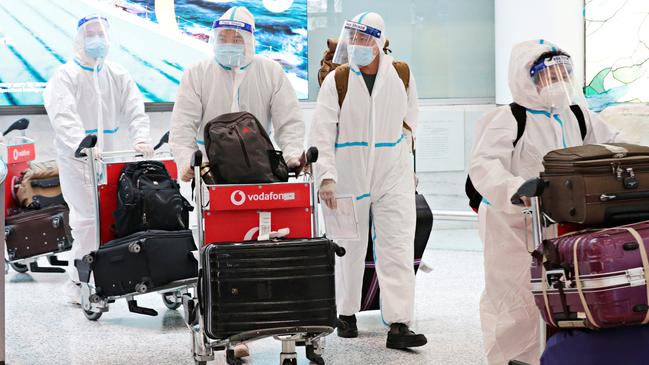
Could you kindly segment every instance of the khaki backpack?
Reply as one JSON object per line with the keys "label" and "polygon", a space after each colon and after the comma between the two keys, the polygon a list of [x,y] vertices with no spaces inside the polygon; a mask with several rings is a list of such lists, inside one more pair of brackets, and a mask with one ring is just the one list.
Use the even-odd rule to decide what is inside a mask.
{"label": "khaki backpack", "polygon": [[29,169],[23,171],[19,183],[16,193],[17,200],[21,207],[32,209],[40,209],[50,205],[65,204],[63,199],[59,181],[59,171],[55,161],[49,161],[45,162],[30,162]]}
{"label": "khaki backpack", "polygon": [[[338,97],[338,103],[341,108],[348,89],[349,67],[348,63],[342,65],[333,63],[333,59],[337,46],[337,39],[327,39],[327,48],[324,53],[323,57],[320,62],[321,66],[318,73],[318,80],[320,87],[328,74],[333,71],[335,72],[335,81]],[[406,62],[400,61],[393,61],[393,65],[399,77],[402,81],[407,92],[409,86],[410,72],[409,66]],[[388,54],[392,52],[389,47],[389,40],[386,39],[383,49],[384,53]],[[412,130],[404,120],[403,127],[412,134]],[[413,141],[413,151],[414,149],[414,139]]]}

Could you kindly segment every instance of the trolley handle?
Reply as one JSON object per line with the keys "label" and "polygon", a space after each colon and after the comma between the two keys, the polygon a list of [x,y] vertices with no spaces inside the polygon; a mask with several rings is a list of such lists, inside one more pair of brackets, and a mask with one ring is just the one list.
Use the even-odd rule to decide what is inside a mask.
{"label": "trolley handle", "polygon": [[544,224],[543,215],[541,207],[540,197],[542,194],[545,187],[545,182],[539,178],[532,178],[523,183],[516,193],[511,198],[511,203],[520,206],[525,205],[521,197],[529,197],[531,205],[522,212],[526,217],[531,216],[532,239],[530,243],[526,236],[526,245],[527,251],[531,254],[533,254],[537,248],[543,244],[543,228]]}
{"label": "trolley handle", "polygon": [[4,131],[2,135],[5,136],[11,132],[15,130],[20,130],[22,131],[27,129],[30,123],[30,120],[26,118],[21,118],[13,123]]}
{"label": "trolley handle", "polygon": [[192,156],[191,162],[191,166],[192,168],[196,168],[196,167],[200,168],[202,163],[202,153],[200,150],[196,150]]}
{"label": "trolley handle", "polygon": [[319,153],[317,147],[310,147],[304,152],[302,154],[300,158],[300,165],[295,169],[289,171],[289,177],[297,177],[303,172],[310,173],[310,169],[311,165],[317,161]]}
{"label": "trolley handle", "polygon": [[154,148],[154,151],[157,150],[165,144],[169,142],[169,131],[167,131],[161,138]]}
{"label": "trolley handle", "polygon": [[78,158],[87,157],[87,155],[85,151],[87,149],[93,148],[96,146],[97,142],[97,136],[93,134],[89,135],[87,135],[80,143],[78,148],[75,153],[75,157]]}
{"label": "trolley handle", "polygon": [[522,197],[537,198],[541,196],[543,192],[545,187],[545,183],[542,179],[538,178],[531,178],[521,185],[516,193],[512,196],[510,200],[512,204],[520,206],[524,204]]}

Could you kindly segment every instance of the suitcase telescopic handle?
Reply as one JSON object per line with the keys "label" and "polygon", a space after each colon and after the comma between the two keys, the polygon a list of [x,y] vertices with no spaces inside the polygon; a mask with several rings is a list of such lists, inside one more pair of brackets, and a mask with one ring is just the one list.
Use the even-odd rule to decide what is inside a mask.
{"label": "suitcase telescopic handle", "polygon": [[86,157],[87,155],[85,152],[86,149],[92,148],[96,146],[97,142],[97,136],[93,134],[90,134],[85,137],[80,143],[75,153],[75,157],[78,158]]}

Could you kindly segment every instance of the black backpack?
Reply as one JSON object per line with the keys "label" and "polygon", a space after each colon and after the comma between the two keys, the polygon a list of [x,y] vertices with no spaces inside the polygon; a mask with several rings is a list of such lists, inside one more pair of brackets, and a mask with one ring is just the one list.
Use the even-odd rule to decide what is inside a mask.
{"label": "black backpack", "polygon": [[288,168],[280,151],[275,150],[270,138],[261,124],[252,114],[245,112],[222,114],[206,124],[204,131],[205,148],[212,174],[218,184],[245,184],[283,182],[288,181]]}
{"label": "black backpack", "polygon": [[133,233],[148,230],[160,230],[173,231],[189,229],[189,212],[193,209],[189,202],[180,194],[178,183],[172,179],[162,162],[156,161],[141,161],[126,165],[120,175],[117,196],[117,209],[114,214],[115,222],[114,230],[117,237],[124,237]]}
{"label": "black backpack", "polygon": [[[524,107],[516,103],[509,104],[511,111],[515,118],[517,123],[517,134],[516,138],[513,142],[513,146],[515,147],[525,131],[527,115],[527,109]],[[469,176],[467,176],[465,187],[465,192],[469,200],[469,204],[472,209],[477,212],[482,201],[483,197],[475,188]],[[578,121],[581,135],[583,141],[587,133],[587,129],[583,112],[578,105],[571,105],[570,108]]]}

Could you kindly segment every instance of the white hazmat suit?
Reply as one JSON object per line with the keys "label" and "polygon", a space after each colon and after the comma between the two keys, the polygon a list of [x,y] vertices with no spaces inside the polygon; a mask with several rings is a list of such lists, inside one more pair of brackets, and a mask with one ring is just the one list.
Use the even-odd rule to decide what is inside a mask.
{"label": "white hazmat suit", "polygon": [[[539,314],[530,291],[530,271],[531,257],[525,245],[526,228],[522,208],[510,204],[510,198],[527,179],[538,176],[543,169],[542,162],[543,156],[551,150],[591,143],[603,143],[612,142],[616,136],[596,115],[588,111],[584,104],[579,104],[585,115],[587,134],[583,142],[577,119],[567,106],[557,110],[549,105],[548,99],[541,96],[530,74],[531,67],[540,56],[547,52],[561,51],[556,46],[543,40],[534,40],[515,45],[512,51],[509,69],[509,84],[514,101],[527,109],[527,119],[525,131],[517,145],[512,146],[517,134],[517,123],[508,105],[504,106],[486,114],[478,121],[469,174],[474,185],[484,198],[479,210],[479,229],[484,248],[485,287],[480,304],[481,321],[486,360],[491,365],[503,365],[514,359],[538,365],[540,354],[539,331]],[[578,88],[572,91],[575,100],[583,100],[583,93]]]}
{"label": "white hazmat suit", "polygon": [[[245,7],[232,7],[214,24],[215,46],[215,57],[203,61],[191,67],[183,74],[172,116],[170,138],[170,143],[177,165],[185,171],[189,166],[193,152],[199,148],[204,151],[203,131],[206,123],[222,114],[233,112],[245,111],[254,115],[269,132],[273,128],[273,137],[283,152],[284,157],[287,161],[296,160],[300,157],[304,148],[304,122],[294,89],[281,67],[277,62],[255,54],[254,29],[254,18]],[[237,40],[232,44],[228,38],[221,44],[224,33],[230,30],[238,33]],[[244,49],[242,54],[236,54],[236,47],[242,40]]]}
{"label": "white hazmat suit", "polygon": [[94,15],[80,19],[74,43],[75,56],[73,60],[61,66],[49,81],[44,93],[44,104],[54,131],[61,186],[64,197],[70,208],[70,224],[74,240],[69,273],[72,280],[78,283],[78,276],[73,259],[80,259],[86,254],[98,248],[99,244],[96,240],[96,231],[92,189],[86,163],[73,157],[76,149],[87,134],[97,134],[99,151],[111,151],[121,122],[128,123],[130,136],[137,150],[152,152],[149,133],[149,117],[145,114],[143,99],[135,83],[124,68],[116,64],[92,57],[87,54],[91,40],[103,39],[103,56],[107,53],[109,43],[108,34],[108,23],[105,18]]}
{"label": "white hazmat suit", "polygon": [[[383,321],[389,324],[398,323],[409,325],[413,318],[415,276],[413,266],[413,247],[416,219],[415,196],[410,139],[403,126],[404,120],[414,133],[418,114],[418,104],[415,80],[411,73],[407,92],[392,63],[393,58],[378,51],[380,55],[379,68],[371,95],[351,53],[348,89],[341,108],[339,104],[334,72],[326,77],[319,93],[309,140],[310,144],[319,148],[319,158],[314,167],[319,188],[326,178],[335,181],[337,195],[352,195],[355,200],[361,240],[339,242],[346,250],[346,255],[336,260],[336,278],[337,309],[340,315],[350,316],[360,311],[362,283],[370,217],[372,213],[375,260],[380,288]],[[363,29],[366,25],[377,31],[376,49],[381,51],[385,40],[383,19],[376,13],[362,13],[346,24],[344,30]]]}

